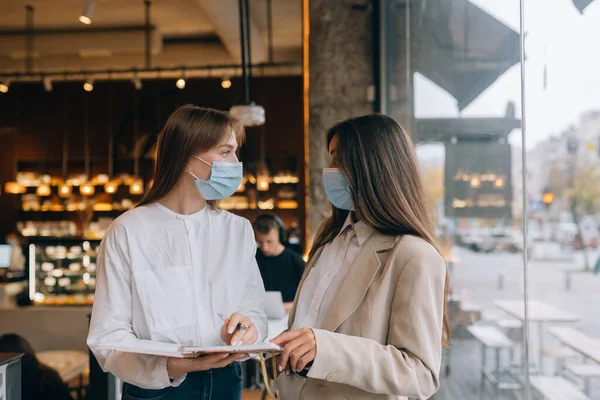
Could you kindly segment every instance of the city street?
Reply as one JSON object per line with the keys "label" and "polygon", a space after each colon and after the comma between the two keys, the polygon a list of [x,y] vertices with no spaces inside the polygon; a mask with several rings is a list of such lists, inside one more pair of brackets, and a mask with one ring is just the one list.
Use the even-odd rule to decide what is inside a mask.
{"label": "city street", "polygon": [[[501,299],[523,299],[523,263],[521,254],[497,253],[476,253],[460,248],[456,248],[454,254],[456,261],[452,269],[452,287],[454,295],[458,295],[466,302],[480,306],[485,319],[508,318],[493,306],[493,301]],[[580,318],[579,322],[570,325],[591,336],[600,338],[600,275],[594,275],[590,272],[572,274],[570,291],[565,290],[565,270],[581,268],[576,261],[543,261],[529,260],[529,277],[530,299],[539,300],[576,315]],[[450,362],[450,375],[442,380],[441,389],[434,399],[441,400],[470,399],[484,399],[493,398],[492,392],[479,392],[480,382],[481,346],[473,339],[458,338],[452,342]],[[532,357],[536,357],[536,346],[538,339],[536,325],[531,326]],[[591,399],[600,399],[600,381],[592,382]],[[554,365],[552,360],[547,360],[544,364],[544,372],[552,372]],[[555,346],[559,343],[546,334],[545,345]],[[506,398],[524,398],[516,392],[513,397],[508,393]],[[595,263],[595,253],[590,254],[590,264]],[[575,260],[581,260],[581,254],[577,254]],[[499,283],[504,285],[499,289]]]}

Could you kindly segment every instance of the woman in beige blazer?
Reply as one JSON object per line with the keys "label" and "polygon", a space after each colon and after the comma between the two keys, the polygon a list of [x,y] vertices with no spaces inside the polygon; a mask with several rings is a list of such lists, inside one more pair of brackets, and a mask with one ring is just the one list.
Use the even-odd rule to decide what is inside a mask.
{"label": "woman in beige blazer", "polygon": [[323,180],[327,195],[333,206],[332,216],[325,220],[318,231],[310,254],[310,258],[289,317],[289,330],[272,341],[285,347],[279,362],[281,398],[285,400],[304,399],[428,399],[438,388],[442,348],[449,339],[450,331],[446,311],[448,280],[446,266],[435,245],[433,221],[424,191],[412,142],[402,127],[389,117],[374,114],[348,120],[334,126],[328,133],[330,168],[324,169]]}

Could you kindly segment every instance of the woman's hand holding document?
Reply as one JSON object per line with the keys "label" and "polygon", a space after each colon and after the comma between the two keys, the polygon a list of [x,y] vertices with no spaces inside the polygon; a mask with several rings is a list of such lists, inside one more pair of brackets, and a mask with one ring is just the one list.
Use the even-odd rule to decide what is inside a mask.
{"label": "woman's hand holding document", "polygon": [[206,370],[224,367],[236,361],[249,358],[249,354],[255,354],[264,352],[277,353],[283,351],[280,346],[270,343],[256,343],[259,337],[257,329],[249,318],[234,312],[229,318],[219,315],[225,321],[220,332],[221,338],[226,345],[218,346],[183,346],[173,343],[168,343],[146,340],[137,340],[129,342],[122,342],[115,344],[106,343],[95,346],[101,350],[113,350],[123,352],[164,356],[169,357],[167,364],[167,369],[169,376],[180,376],[189,372]]}
{"label": "woman's hand holding document", "polygon": [[136,340],[129,342],[121,342],[113,345],[109,344],[100,344],[96,346],[99,350],[111,350],[123,352],[164,356],[169,357],[167,364],[167,369],[169,376],[180,376],[188,372],[205,370],[225,367],[233,362],[248,357],[248,354],[265,352],[276,353],[281,352],[282,348],[271,343],[246,344],[242,344],[235,346],[230,345],[216,346],[182,346],[178,344],[160,342],[145,340]]}
{"label": "woman's hand holding document", "polygon": [[236,353],[232,354],[224,353],[215,353],[213,354],[196,358],[170,358],[167,362],[167,372],[170,377],[176,377],[190,372],[199,371],[203,371],[211,369],[222,368],[240,359],[245,357],[245,354]]}

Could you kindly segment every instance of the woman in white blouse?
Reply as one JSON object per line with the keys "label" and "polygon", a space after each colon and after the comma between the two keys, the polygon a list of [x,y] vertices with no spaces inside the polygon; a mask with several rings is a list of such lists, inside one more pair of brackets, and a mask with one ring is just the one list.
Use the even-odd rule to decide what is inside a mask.
{"label": "woman in white blouse", "polygon": [[[232,195],[242,180],[242,166],[235,154],[245,135],[240,122],[223,112],[185,105],[171,115],[158,138],[154,183],[139,206],[116,219],[109,228],[99,250],[96,291],[88,342],[101,367],[124,381],[123,399],[186,399],[190,398],[241,399],[241,371],[238,363],[239,355],[218,355],[186,360],[95,349],[95,345],[138,340],[142,339],[186,345],[208,346],[221,344],[254,343],[265,338],[267,333],[266,317],[262,310],[264,288],[255,260],[256,245],[252,228],[248,220],[217,209],[216,200]],[[247,329],[236,329],[239,323]],[[219,315],[229,316],[224,322]]]}
{"label": "woman in white blouse", "polygon": [[272,341],[285,347],[279,362],[279,370],[285,372],[279,381],[282,398],[287,400],[302,399],[427,399],[437,391],[443,344],[449,339],[450,331],[446,311],[448,277],[444,261],[435,246],[434,227],[427,199],[424,192],[412,143],[405,131],[390,117],[374,114],[343,121],[328,132],[330,167],[324,170],[323,180],[327,195],[333,206],[332,216],[326,219],[320,227],[310,253],[310,258],[289,317],[290,329]]}

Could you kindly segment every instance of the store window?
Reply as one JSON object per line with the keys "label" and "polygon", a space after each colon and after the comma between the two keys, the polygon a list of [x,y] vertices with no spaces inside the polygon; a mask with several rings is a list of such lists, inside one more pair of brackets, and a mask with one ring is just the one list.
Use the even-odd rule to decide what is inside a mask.
{"label": "store window", "polygon": [[[440,2],[414,0],[410,1],[384,1],[380,11],[381,33],[381,111],[395,118],[409,130],[416,145],[429,198],[435,214],[438,236],[452,276],[450,306],[454,337],[443,362],[441,387],[435,399],[524,398],[576,398],[579,394],[593,398],[600,396],[600,268],[598,249],[600,220],[600,74],[600,61],[593,38],[600,37],[600,1],[547,0],[543,2],[532,0],[457,0]],[[521,45],[524,44],[525,66],[523,78]],[[523,11],[524,35],[519,27]]]}

